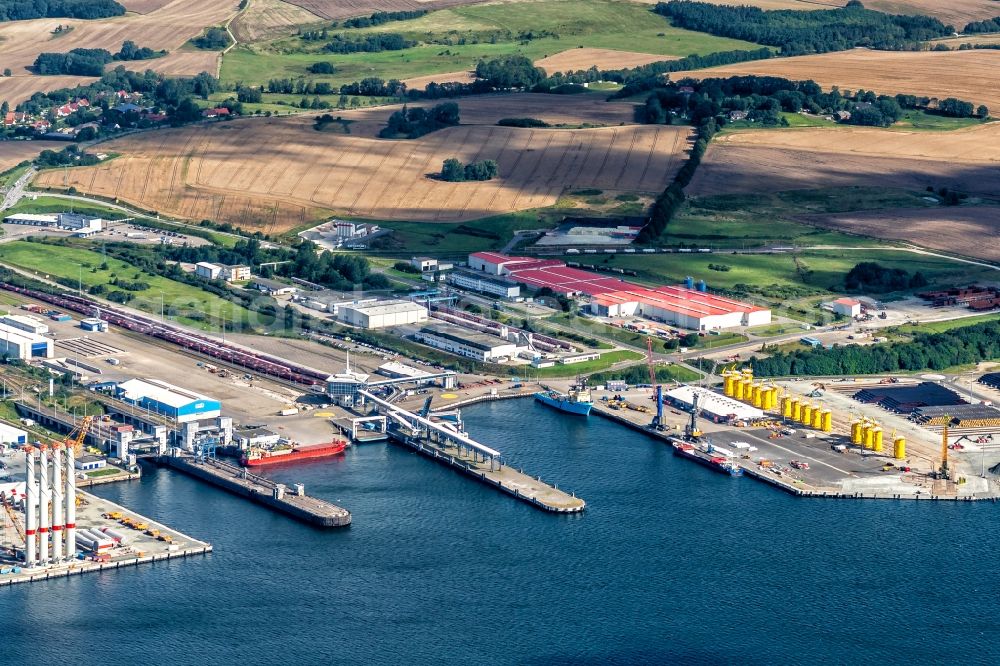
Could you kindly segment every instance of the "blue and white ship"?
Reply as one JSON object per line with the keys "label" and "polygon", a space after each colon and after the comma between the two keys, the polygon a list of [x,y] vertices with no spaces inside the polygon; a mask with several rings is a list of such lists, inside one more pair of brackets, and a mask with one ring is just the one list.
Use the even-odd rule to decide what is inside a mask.
{"label": "blue and white ship", "polygon": [[535,399],[547,405],[566,412],[585,416],[589,414],[593,406],[591,391],[585,386],[581,385],[572,387],[566,394],[553,390],[539,392],[534,394]]}

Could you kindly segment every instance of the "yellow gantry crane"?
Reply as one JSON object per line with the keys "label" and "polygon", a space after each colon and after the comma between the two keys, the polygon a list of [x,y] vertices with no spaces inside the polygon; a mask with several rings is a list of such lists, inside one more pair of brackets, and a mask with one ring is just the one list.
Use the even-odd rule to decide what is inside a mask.
{"label": "yellow gantry crane", "polygon": [[75,455],[78,457],[82,454],[83,443],[95,417],[89,415],[84,417],[76,429],[71,432],[65,443],[74,450]]}

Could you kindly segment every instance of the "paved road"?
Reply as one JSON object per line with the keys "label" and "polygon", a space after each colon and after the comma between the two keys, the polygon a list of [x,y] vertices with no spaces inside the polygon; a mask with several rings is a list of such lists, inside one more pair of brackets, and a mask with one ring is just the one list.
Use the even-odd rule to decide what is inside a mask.
{"label": "paved road", "polygon": [[11,208],[16,205],[23,196],[27,185],[37,172],[34,166],[30,166],[25,172],[15,183],[6,194],[3,202],[0,206],[0,210],[5,210]]}

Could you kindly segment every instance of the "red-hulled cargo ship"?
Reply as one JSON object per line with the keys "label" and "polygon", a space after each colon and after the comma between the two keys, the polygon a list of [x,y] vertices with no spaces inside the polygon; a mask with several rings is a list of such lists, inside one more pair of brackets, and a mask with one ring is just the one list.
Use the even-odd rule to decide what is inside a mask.
{"label": "red-hulled cargo ship", "polygon": [[297,445],[285,448],[271,449],[252,449],[243,455],[241,459],[242,465],[250,467],[261,466],[318,458],[328,457],[342,453],[345,449],[347,444],[346,440],[335,440],[327,444],[311,445],[307,446]]}

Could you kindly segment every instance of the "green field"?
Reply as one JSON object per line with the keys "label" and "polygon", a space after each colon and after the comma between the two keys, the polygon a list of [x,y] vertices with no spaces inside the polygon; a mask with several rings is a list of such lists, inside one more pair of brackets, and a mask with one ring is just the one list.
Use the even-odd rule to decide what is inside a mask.
{"label": "green field", "polygon": [[14,206],[3,213],[7,215],[25,213],[43,214],[73,211],[72,212],[97,216],[107,220],[115,220],[128,217],[127,213],[96,204],[42,195],[38,195],[33,199],[25,197]]}
{"label": "green field", "polygon": [[627,361],[637,361],[642,359],[643,355],[636,352],[624,350],[602,353],[601,359],[565,365],[557,365],[546,368],[529,368],[527,376],[531,378],[545,378],[570,377],[580,374],[585,374],[603,371],[620,362]]}
{"label": "green field", "polygon": [[804,330],[801,324],[795,323],[774,323],[766,325],[755,327],[748,329],[748,333],[761,337],[772,337],[792,333],[800,332]]}
{"label": "green field", "polygon": [[[82,283],[84,288],[99,285],[107,285],[114,275],[128,281],[136,280],[150,284],[150,289],[134,293],[136,298],[127,305],[150,313],[159,314],[162,294],[165,311],[174,313],[172,318],[180,322],[207,330],[217,330],[223,318],[229,322],[240,321],[245,323],[251,320],[252,313],[238,305],[195,287],[162,277],[141,272],[134,266],[91,250],[22,241],[0,244],[0,262],[30,271],[41,277],[61,278],[74,283]],[[106,262],[109,267],[105,270],[99,267]]]}
{"label": "green field", "polygon": [[695,197],[686,203],[659,240],[660,245],[696,245],[718,249],[740,249],[784,245],[804,246],[827,245],[876,246],[889,244],[883,241],[814,227],[792,219],[800,215],[928,206],[923,193],[872,187],[838,187],[772,193],[737,194]]}
{"label": "green field", "polygon": [[[657,283],[680,283],[687,276],[705,280],[710,289],[730,290],[768,299],[789,300],[815,294],[842,291],[844,275],[860,261],[875,261],[887,267],[923,272],[931,284],[947,285],[997,279],[996,271],[941,258],[885,249],[853,250],[819,250],[774,254],[700,254],[617,255],[608,258],[607,263],[612,266],[636,270],[641,278]],[[714,271],[707,266],[711,263],[724,263],[732,269],[725,272]]]}
{"label": "green field", "polygon": [[[756,48],[754,44],[675,28],[664,18],[652,12],[649,5],[613,0],[546,0],[538,2],[499,3],[440,10],[418,19],[357,30],[332,29],[331,33],[393,32],[420,43],[406,50],[369,53],[331,54],[322,52],[323,42],[306,42],[295,36],[235,48],[223,57],[222,76],[223,83],[263,83],[272,78],[293,78],[302,76],[338,85],[374,76],[388,80],[473,69],[479,60],[510,54],[522,54],[534,60],[580,46],[626,50],[680,57],[719,51]],[[312,76],[305,68],[318,61],[330,62],[337,69],[333,75]],[[524,33],[533,33],[528,40]]]}
{"label": "green field", "polygon": [[980,124],[984,121],[974,118],[953,118],[917,110],[907,111],[903,117],[888,129],[897,130],[947,131],[961,129]]}

